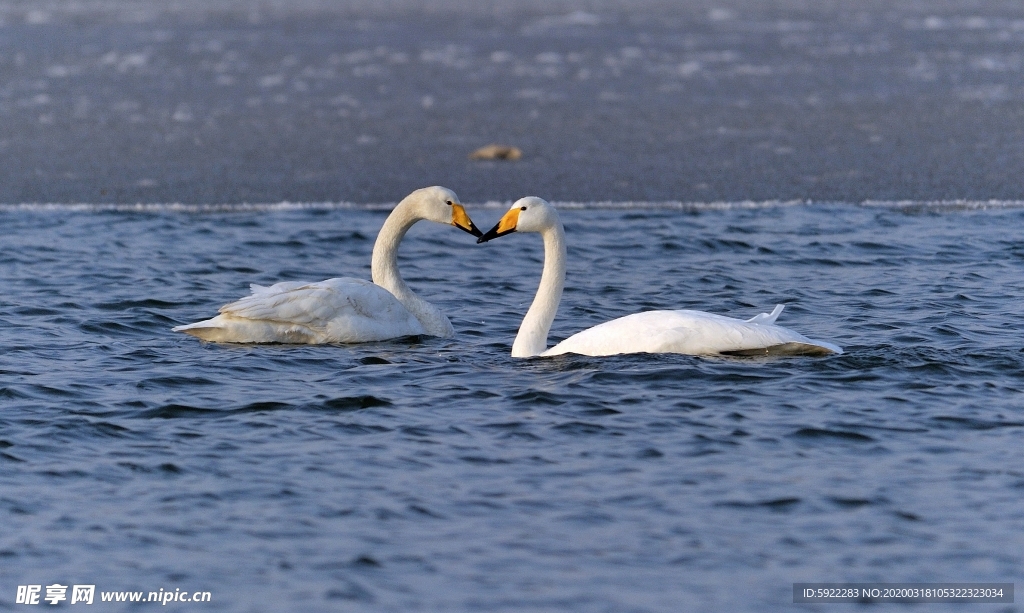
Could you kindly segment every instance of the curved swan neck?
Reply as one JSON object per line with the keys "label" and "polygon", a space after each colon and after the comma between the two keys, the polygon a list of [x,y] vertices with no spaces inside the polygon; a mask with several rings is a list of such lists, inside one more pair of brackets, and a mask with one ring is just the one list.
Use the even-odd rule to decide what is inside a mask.
{"label": "curved swan neck", "polygon": [[402,278],[398,269],[397,255],[399,244],[409,229],[417,222],[423,219],[416,211],[415,200],[411,197],[407,197],[398,204],[382,225],[374,245],[371,263],[371,275],[372,281],[390,292],[419,320],[427,334],[442,337],[454,336],[454,329],[447,318],[438,308],[417,296]]}
{"label": "curved swan neck", "polygon": [[564,230],[561,222],[556,220],[555,224],[541,232],[544,245],[544,264],[540,282],[535,298],[523,320],[512,347],[512,357],[531,357],[539,355],[547,349],[547,335],[557,312],[564,286],[566,261],[566,248]]}

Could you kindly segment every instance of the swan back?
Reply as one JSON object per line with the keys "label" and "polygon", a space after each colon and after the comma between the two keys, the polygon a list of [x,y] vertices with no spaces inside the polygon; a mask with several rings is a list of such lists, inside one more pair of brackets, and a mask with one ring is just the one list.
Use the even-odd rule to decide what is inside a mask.
{"label": "swan back", "polygon": [[[840,348],[832,344],[810,339],[794,331],[767,321],[772,316],[765,314],[748,322],[705,312],[689,310],[661,310],[636,313],[603,323],[575,334],[542,354],[547,356],[568,353],[592,356],[604,356],[631,353],[675,353],[693,355],[733,354],[740,355],[782,355],[843,353]],[[775,311],[776,318],[781,309],[777,307]]]}

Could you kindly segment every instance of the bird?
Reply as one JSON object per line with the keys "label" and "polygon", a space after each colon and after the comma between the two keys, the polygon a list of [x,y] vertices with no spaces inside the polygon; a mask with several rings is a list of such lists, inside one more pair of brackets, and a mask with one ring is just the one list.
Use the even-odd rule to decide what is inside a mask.
{"label": "bird", "polygon": [[447,317],[435,306],[416,295],[400,276],[396,252],[405,233],[420,220],[452,225],[477,237],[482,236],[452,190],[437,185],[416,190],[400,201],[384,222],[375,242],[371,262],[372,282],[354,278],[334,278],[318,282],[285,281],[269,286],[251,284],[251,295],[221,307],[218,315],[210,319],[172,328],[207,341],[225,343],[270,343],[307,344],[372,342],[417,335],[452,337],[455,331]]}
{"label": "bird", "polygon": [[746,321],[694,310],[657,310],[636,313],[606,322],[572,335],[551,348],[547,347],[548,333],[557,311],[565,283],[566,245],[564,228],[555,209],[543,199],[530,196],[516,201],[495,226],[478,238],[478,244],[515,232],[532,232],[541,234],[544,247],[544,264],[537,293],[521,324],[512,346],[512,357],[521,358],[555,356],[570,353],[588,356],[606,356],[637,353],[670,353],[694,355],[817,355],[842,354],[842,349],[834,344],[810,339],[798,333],[774,324],[784,307],[778,304],[771,313],[762,313]]}

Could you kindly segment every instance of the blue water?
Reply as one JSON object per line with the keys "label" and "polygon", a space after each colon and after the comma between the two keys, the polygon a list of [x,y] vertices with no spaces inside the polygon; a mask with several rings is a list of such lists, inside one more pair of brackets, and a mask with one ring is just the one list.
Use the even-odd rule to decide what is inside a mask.
{"label": "blue water", "polygon": [[[542,255],[538,236],[518,233],[482,246],[451,228],[419,223],[401,246],[400,265],[411,286],[446,310],[458,333],[455,339],[418,338],[354,346],[220,346],[169,331],[172,326],[211,315],[254,283],[369,275],[370,248],[387,208],[350,205],[195,207],[9,206],[0,210],[0,330],[0,609],[12,609],[18,584],[95,584],[98,590],[208,590],[211,603],[167,606],[166,611],[791,611],[793,581],[1015,581],[1024,560],[1024,343],[1018,329],[1024,313],[1024,209],[1013,203],[908,203],[562,204],[570,257],[567,286],[551,342],[599,322],[643,309],[690,308],[746,318],[785,302],[781,325],[845,347],[845,355],[825,358],[728,359],[665,355],[512,360],[510,343],[537,284]],[[469,208],[478,226],[490,227],[502,212],[498,206]],[[98,610],[140,610],[152,607],[95,603]],[[1018,605],[982,605],[978,611],[1017,611]]]}

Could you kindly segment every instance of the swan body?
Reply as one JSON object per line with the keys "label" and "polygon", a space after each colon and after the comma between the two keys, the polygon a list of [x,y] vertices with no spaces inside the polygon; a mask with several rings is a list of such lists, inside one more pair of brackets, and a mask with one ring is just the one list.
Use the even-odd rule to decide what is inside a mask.
{"label": "swan body", "polygon": [[397,247],[410,227],[422,219],[452,225],[477,236],[480,235],[452,190],[435,186],[415,191],[399,203],[383,224],[375,243],[371,265],[373,282],[352,278],[335,278],[319,282],[281,282],[268,287],[252,284],[250,295],[221,307],[215,318],[172,328],[207,341],[239,343],[282,343],[305,344],[373,342],[413,335],[452,337],[455,331],[448,319],[438,308],[415,295],[401,277],[397,267]]}
{"label": "swan body", "polygon": [[212,319],[174,328],[207,341],[220,342],[314,344],[337,342],[353,343],[379,341],[404,336],[425,335],[426,331],[418,319],[388,291],[368,281],[351,278],[336,278],[318,282],[281,282],[268,287],[253,284],[251,295],[221,307],[218,316]]}
{"label": "swan body", "polygon": [[784,305],[777,305],[774,311],[775,315],[763,314],[746,321],[694,310],[652,311],[636,313],[603,323],[573,335],[539,355],[550,356],[571,353],[592,356],[603,356],[627,353],[674,353],[694,355],[719,354],[737,354],[746,355],[791,353],[816,354],[841,353],[841,349],[835,345],[809,339],[798,333],[772,323]]}
{"label": "swan body", "polygon": [[746,321],[693,310],[650,311],[632,314],[600,324],[571,336],[551,348],[547,349],[547,336],[556,313],[564,285],[566,252],[563,227],[554,208],[540,198],[528,197],[518,200],[496,226],[479,238],[480,243],[515,231],[540,233],[544,241],[545,255],[541,282],[534,300],[524,319],[513,345],[512,357],[554,356],[569,353],[591,356],[604,356],[633,353],[674,353],[694,355],[732,354],[738,355],[822,355],[842,353],[842,349],[834,344],[811,339],[774,323],[784,308],[778,304],[771,313],[762,313]]}

